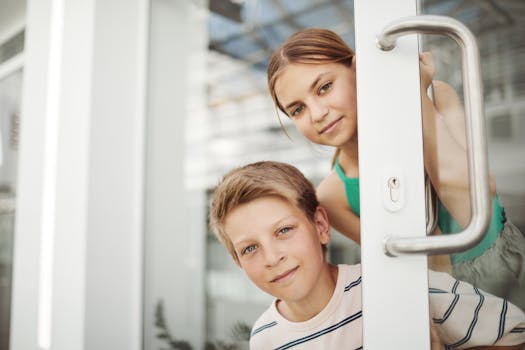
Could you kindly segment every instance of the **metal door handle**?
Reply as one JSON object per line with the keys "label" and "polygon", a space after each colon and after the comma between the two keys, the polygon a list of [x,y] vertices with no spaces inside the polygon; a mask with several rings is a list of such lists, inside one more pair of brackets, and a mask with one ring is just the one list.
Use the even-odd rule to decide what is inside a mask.
{"label": "metal door handle", "polygon": [[397,38],[404,35],[417,33],[436,34],[445,35],[455,40],[462,50],[462,61],[464,96],[465,103],[467,151],[470,186],[471,219],[467,227],[462,231],[456,234],[424,237],[400,237],[390,236],[385,239],[384,248],[387,255],[395,256],[403,254],[425,254],[429,255],[459,252],[469,249],[481,241],[490,224],[491,210],[489,187],[488,160],[485,133],[485,122],[483,110],[483,99],[479,60],[479,50],[474,36],[467,27],[460,22],[449,17],[426,15],[402,18],[392,22],[384,28],[377,38],[378,47],[386,51],[391,50],[395,47]]}

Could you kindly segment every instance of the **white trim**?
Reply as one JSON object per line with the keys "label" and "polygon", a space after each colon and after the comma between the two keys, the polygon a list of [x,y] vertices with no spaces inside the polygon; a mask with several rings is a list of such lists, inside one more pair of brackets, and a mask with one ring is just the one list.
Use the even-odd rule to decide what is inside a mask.
{"label": "white trim", "polygon": [[138,230],[137,244],[135,248],[138,249],[134,253],[137,258],[133,262],[134,264],[133,271],[140,271],[140,275],[134,275],[138,279],[131,283],[135,285],[137,307],[132,314],[132,318],[135,322],[132,326],[133,331],[132,333],[136,338],[136,350],[140,350],[140,346],[144,344],[144,302],[145,288],[144,284],[145,246],[145,185],[146,181],[145,176],[146,152],[146,129],[148,86],[149,39],[150,17],[150,0],[142,0],[139,6],[139,13],[143,13],[142,21],[139,25],[138,50],[142,53],[139,58],[138,89],[140,98],[137,102],[137,108],[140,112],[141,120],[140,126],[137,128],[136,141],[136,149],[134,152],[138,157],[136,173],[138,174],[136,188],[140,187],[143,189],[137,193],[137,201],[136,214],[132,218],[136,220],[133,226]]}
{"label": "white trim", "polygon": [[46,94],[46,120],[44,160],[44,173],[43,184],[41,234],[40,279],[39,297],[38,344],[40,348],[47,349],[51,347],[53,295],[53,259],[55,239],[56,199],[56,190],[58,139],[59,118],[61,97],[62,57],[64,14],[64,0],[52,0],[51,7],[51,25],[49,47],[48,76]]}
{"label": "white trim", "polygon": [[19,149],[17,191],[17,206],[15,222],[11,311],[10,342],[10,350],[38,349],[39,289],[40,272],[39,270],[42,241],[41,224],[43,211],[42,209],[45,130],[46,95],[48,70],[50,27],[50,0],[28,0],[25,16],[31,28],[25,32],[24,58],[21,106],[20,145]]}

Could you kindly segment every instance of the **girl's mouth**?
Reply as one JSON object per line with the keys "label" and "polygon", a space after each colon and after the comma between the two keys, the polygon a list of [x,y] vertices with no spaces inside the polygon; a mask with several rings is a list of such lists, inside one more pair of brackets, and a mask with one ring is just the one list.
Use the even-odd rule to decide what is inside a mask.
{"label": "girl's mouth", "polygon": [[324,128],[323,127],[319,133],[320,134],[325,134],[331,132],[337,125],[342,119],[343,118],[342,116],[340,117],[326,125]]}

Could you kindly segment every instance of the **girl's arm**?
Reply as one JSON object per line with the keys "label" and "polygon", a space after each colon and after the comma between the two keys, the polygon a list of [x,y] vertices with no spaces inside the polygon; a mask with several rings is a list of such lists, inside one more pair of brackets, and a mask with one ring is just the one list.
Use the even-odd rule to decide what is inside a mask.
{"label": "girl's arm", "polygon": [[[438,255],[432,255],[428,256],[428,268],[435,271],[445,272],[452,275],[452,268],[451,264],[450,255],[444,254]],[[436,227],[432,235],[441,235],[442,233],[439,227]]]}
{"label": "girl's arm", "polygon": [[[465,122],[464,110],[461,101],[453,88],[444,82],[434,81],[434,102],[429,98],[426,92],[430,79],[433,74],[434,69],[430,55],[422,54],[420,58],[422,99],[423,129],[424,156],[425,168],[440,200],[450,213],[463,228],[470,222],[470,205],[469,184],[466,147]],[[495,181],[490,175],[490,196],[493,197],[495,193]]]}
{"label": "girl's arm", "polygon": [[353,213],[348,204],[345,193],[344,185],[333,171],[329,176],[322,181],[317,188],[317,194],[320,205],[326,209],[331,226],[339,232],[351,239],[358,244],[360,244],[360,218]]}

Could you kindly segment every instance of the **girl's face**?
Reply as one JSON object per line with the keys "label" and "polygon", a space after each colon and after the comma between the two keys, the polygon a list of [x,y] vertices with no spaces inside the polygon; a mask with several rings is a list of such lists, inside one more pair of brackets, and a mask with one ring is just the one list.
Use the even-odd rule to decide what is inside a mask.
{"label": "girl's face", "polygon": [[355,61],[351,68],[339,63],[315,64],[291,64],[286,67],[277,80],[275,86],[275,93],[286,113],[293,121],[298,130],[309,140],[317,144],[340,147],[350,142],[356,142],[357,123]]}
{"label": "girl's face", "polygon": [[314,220],[309,220],[302,211],[289,203],[277,197],[263,197],[236,207],[225,219],[225,230],[232,242],[236,253],[239,259],[239,264],[251,280],[262,290],[284,301],[293,303],[312,302],[320,298],[319,294],[324,287],[319,287],[319,279],[326,276],[327,270],[327,265],[322,248],[322,244],[327,244],[330,238],[329,226],[325,211],[320,206],[314,215]]}

